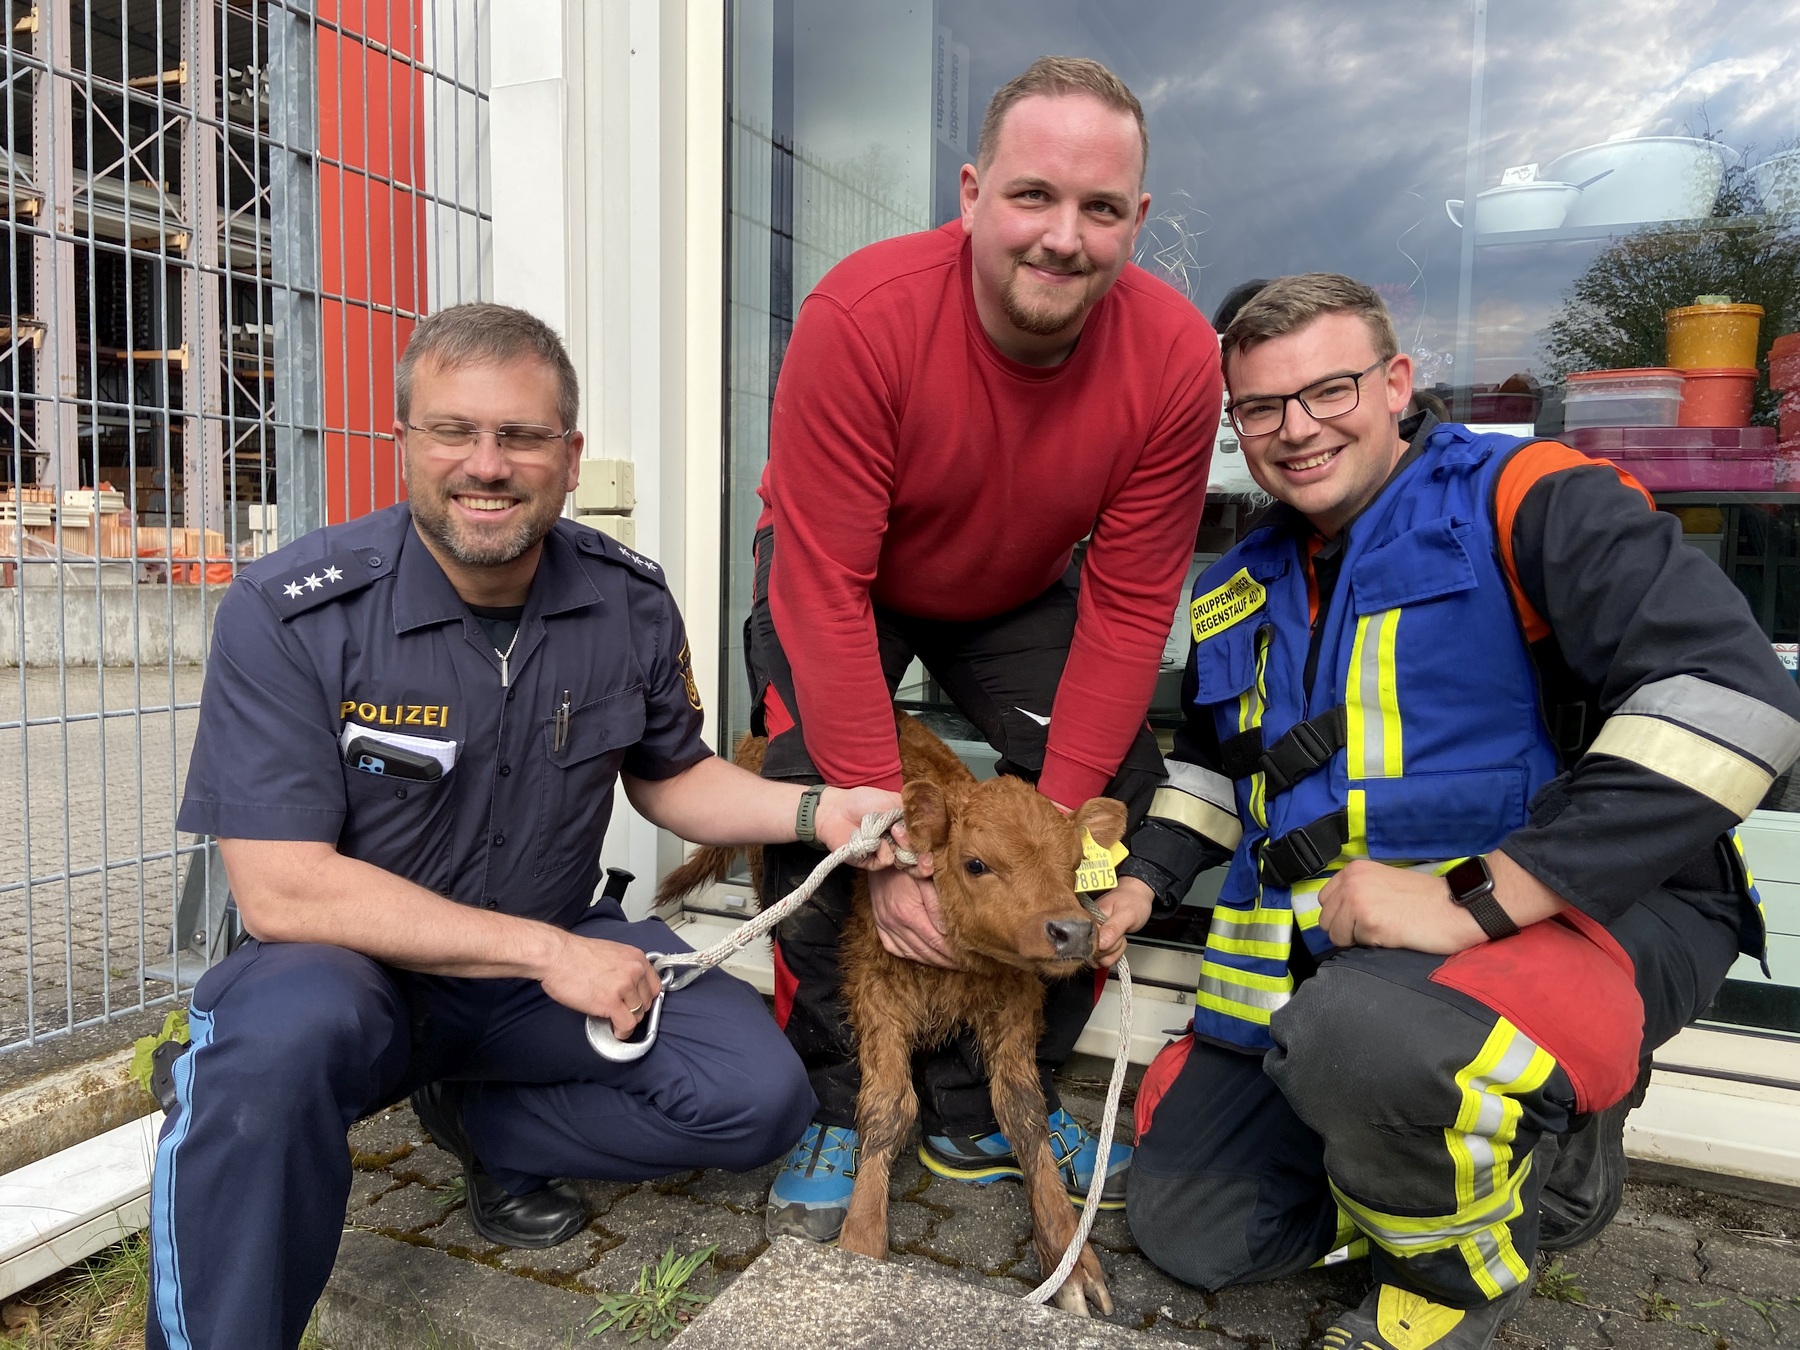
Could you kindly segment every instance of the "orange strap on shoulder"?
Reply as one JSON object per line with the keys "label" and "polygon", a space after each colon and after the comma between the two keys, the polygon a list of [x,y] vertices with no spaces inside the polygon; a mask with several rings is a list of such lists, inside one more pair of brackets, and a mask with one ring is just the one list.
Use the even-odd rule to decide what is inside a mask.
{"label": "orange strap on shoulder", "polygon": [[1563,470],[1600,465],[1612,468],[1624,484],[1640,492],[1649,508],[1654,509],[1652,496],[1632,474],[1607,460],[1593,458],[1556,441],[1536,441],[1520,447],[1502,469],[1495,495],[1495,524],[1506,578],[1517,608],[1528,645],[1550,635],[1549,624],[1538,614],[1520,584],[1514,553],[1513,532],[1517,512],[1531,489],[1541,480]]}

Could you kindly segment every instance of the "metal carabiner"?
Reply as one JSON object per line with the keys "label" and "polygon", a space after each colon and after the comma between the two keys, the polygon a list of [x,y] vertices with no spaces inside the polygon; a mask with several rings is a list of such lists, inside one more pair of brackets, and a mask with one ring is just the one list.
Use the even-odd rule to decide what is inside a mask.
{"label": "metal carabiner", "polygon": [[683,988],[706,970],[704,966],[669,966],[666,953],[646,952],[646,956],[658,974],[662,987],[648,1011],[628,1037],[622,1040],[616,1036],[608,1019],[590,1016],[586,1020],[586,1035],[592,1048],[602,1057],[612,1062],[627,1063],[642,1058],[654,1045],[659,1028],[662,1009],[667,994]]}

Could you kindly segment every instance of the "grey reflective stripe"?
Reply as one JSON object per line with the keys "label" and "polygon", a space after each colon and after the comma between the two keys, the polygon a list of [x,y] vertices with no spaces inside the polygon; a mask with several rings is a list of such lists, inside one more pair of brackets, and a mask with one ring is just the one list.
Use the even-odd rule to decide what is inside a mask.
{"label": "grey reflective stripe", "polygon": [[1224,775],[1194,764],[1172,760],[1164,760],[1164,767],[1168,785],[1190,795],[1209,802],[1235,816],[1238,812],[1233,782]]}
{"label": "grey reflective stripe", "polygon": [[1517,1032],[1498,1062],[1490,1072],[1470,1080],[1468,1087],[1479,1095],[1476,1120],[1462,1138],[1474,1165],[1471,1182],[1473,1197],[1481,1198],[1491,1194],[1495,1187],[1495,1159],[1492,1140],[1505,1122],[1505,1098],[1494,1090],[1496,1085],[1514,1083],[1527,1072],[1539,1048],[1527,1037]]}
{"label": "grey reflective stripe", "polygon": [[1235,850],[1243,835],[1241,823],[1234,810],[1222,809],[1212,803],[1172,787],[1163,787],[1156,790],[1147,813],[1147,818],[1159,818],[1179,823],[1228,850]]}
{"label": "grey reflective stripe", "polygon": [[1588,752],[1630,761],[1711,799],[1742,821],[1765,795],[1773,779],[1772,773],[1757,761],[1674,722],[1657,717],[1619,713],[1609,717]]}
{"label": "grey reflective stripe", "polygon": [[1292,925],[1272,923],[1232,923],[1228,921],[1221,923],[1217,916],[1223,907],[1215,908],[1215,917],[1209,929],[1210,936],[1225,940],[1234,940],[1282,944],[1290,942],[1292,935]]}
{"label": "grey reflective stripe", "polygon": [[1800,722],[1763,701],[1685,673],[1640,687],[1617,711],[1621,714],[1640,714],[1665,718],[1700,732],[1757,760],[1778,775],[1800,757]]}
{"label": "grey reflective stripe", "polygon": [[1383,1216],[1359,1206],[1354,1213],[1358,1225],[1388,1249],[1400,1251],[1421,1247],[1440,1248],[1450,1239],[1460,1239],[1507,1221],[1508,1215],[1517,1197],[1509,1187],[1490,1199],[1490,1203],[1478,1209],[1466,1211],[1461,1215],[1445,1215],[1442,1224],[1426,1232],[1389,1227],[1382,1222]]}
{"label": "grey reflective stripe", "polygon": [[1291,991],[1264,990],[1228,981],[1203,970],[1198,983],[1198,988],[1201,992],[1222,1000],[1272,1012],[1281,1009],[1291,999]]}
{"label": "grey reflective stripe", "polygon": [[1520,1281],[1517,1275],[1503,1258],[1498,1239],[1491,1228],[1475,1234],[1472,1240],[1481,1255],[1486,1272],[1504,1294],[1518,1287]]}

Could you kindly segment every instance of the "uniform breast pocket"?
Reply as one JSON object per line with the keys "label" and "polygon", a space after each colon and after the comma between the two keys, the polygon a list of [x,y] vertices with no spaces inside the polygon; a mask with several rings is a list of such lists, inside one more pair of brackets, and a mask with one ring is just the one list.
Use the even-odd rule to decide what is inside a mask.
{"label": "uniform breast pocket", "polygon": [[422,781],[370,772],[346,764],[342,766],[345,783],[346,815],[339,839],[339,851],[441,893],[451,887],[453,862],[455,778],[459,770],[454,767],[434,781]]}
{"label": "uniform breast pocket", "polygon": [[1203,705],[1215,705],[1234,700],[1255,684],[1259,637],[1266,626],[1248,620],[1197,644],[1194,653],[1196,681],[1196,701]]}
{"label": "uniform breast pocket", "polygon": [[628,749],[642,737],[647,722],[642,685],[572,708],[565,735],[559,737],[556,719],[546,719],[542,735],[545,760],[541,808],[534,873],[540,875],[580,862],[586,864],[598,857],[615,781]]}

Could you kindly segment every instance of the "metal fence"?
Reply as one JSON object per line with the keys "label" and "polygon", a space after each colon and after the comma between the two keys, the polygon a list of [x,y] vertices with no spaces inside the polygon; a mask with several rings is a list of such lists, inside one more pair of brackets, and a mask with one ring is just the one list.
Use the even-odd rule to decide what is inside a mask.
{"label": "metal fence", "polygon": [[173,827],[196,717],[212,610],[240,565],[313,528],[388,504],[402,493],[392,427],[391,372],[416,318],[436,307],[489,293],[491,224],[485,172],[484,0],[6,0],[0,157],[7,255],[0,273],[0,628],[0,686],[0,790],[12,807],[0,832],[0,1050],[171,999],[204,968],[225,889],[214,851]]}

